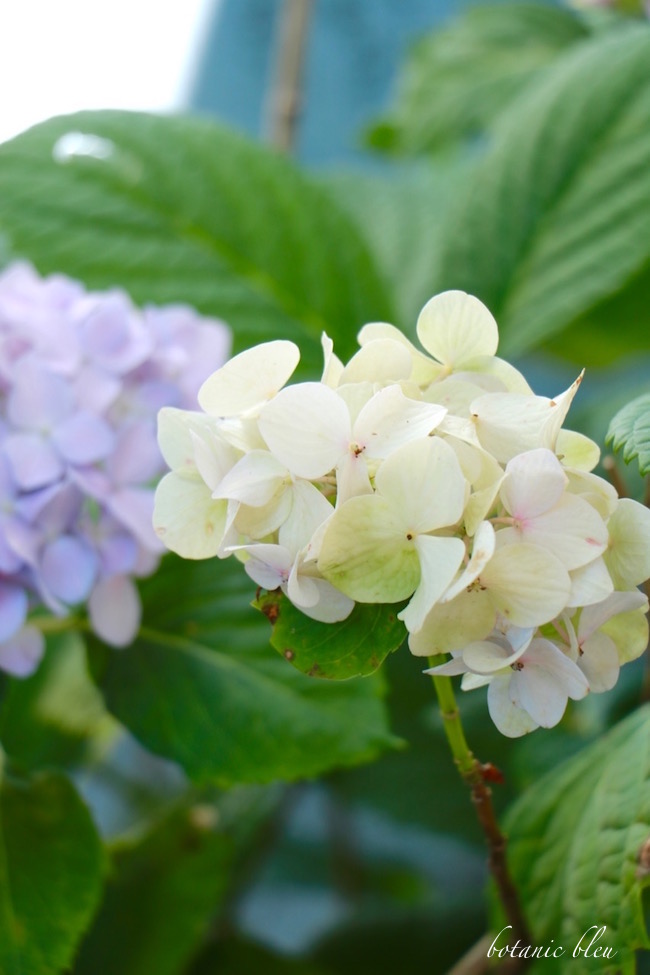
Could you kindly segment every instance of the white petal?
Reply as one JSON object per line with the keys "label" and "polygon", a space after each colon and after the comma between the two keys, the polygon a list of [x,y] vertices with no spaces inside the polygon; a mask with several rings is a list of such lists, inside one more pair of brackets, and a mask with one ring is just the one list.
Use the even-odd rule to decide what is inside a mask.
{"label": "white petal", "polygon": [[441,375],[442,371],[440,364],[433,361],[414,346],[399,329],[389,323],[370,323],[363,326],[357,337],[359,343],[362,347],[370,342],[380,339],[391,339],[401,344],[409,351],[412,364],[412,370],[409,378],[419,386],[423,386],[432,382]]}
{"label": "white petal", "polygon": [[337,493],[336,502],[337,508],[352,497],[373,493],[364,453],[358,454],[354,451],[348,450],[339,463],[336,470],[336,477]]}
{"label": "white petal", "polygon": [[334,388],[338,387],[343,371],[343,364],[333,351],[333,341],[324,331],[321,336],[321,346],[323,351],[324,365],[321,381],[324,384]]}
{"label": "white petal", "polygon": [[539,670],[544,670],[548,673],[554,675],[561,687],[564,694],[575,700],[582,699],[589,691],[588,682],[578,666],[551,641],[544,639],[535,639],[532,643],[524,659],[526,668],[534,667]]}
{"label": "white petal", "polygon": [[271,452],[296,476],[311,479],[320,477],[331,471],[345,453],[350,442],[351,428],[348,410],[342,399],[330,388],[319,383],[302,383],[288,387],[280,392],[262,411],[259,420],[259,429]]}
{"label": "white petal", "polygon": [[586,607],[581,614],[578,630],[578,639],[580,644],[589,637],[609,620],[616,615],[642,608],[647,609],[648,598],[637,589],[625,592],[614,592],[598,604]]}
{"label": "white petal", "polygon": [[269,503],[288,476],[288,471],[280,461],[267,451],[253,450],[240,459],[220,481],[213,493],[213,498],[229,498],[254,507],[261,507]]}
{"label": "white petal", "polygon": [[390,503],[407,532],[414,535],[453,525],[460,520],[466,502],[467,484],[452,448],[439,437],[426,437],[411,442],[395,450],[379,469],[375,480],[376,488]]}
{"label": "white petal", "polygon": [[191,430],[190,437],[192,445],[195,469],[212,492],[217,489],[225,475],[237,460],[237,455],[231,446],[216,436],[207,431],[201,433]]}
{"label": "white petal", "polygon": [[445,538],[420,535],[415,541],[420,563],[421,578],[417,588],[407,607],[398,614],[398,618],[404,622],[410,633],[421,629],[427,615],[453,579],[465,555],[465,545],[459,538]]}
{"label": "white petal", "polygon": [[463,660],[462,654],[459,654],[442,664],[434,667],[423,670],[423,673],[429,675],[456,676],[467,673],[467,668]]}
{"label": "white petal", "polygon": [[353,428],[352,439],[365,450],[366,456],[373,458],[385,458],[397,448],[416,439],[425,437],[436,428],[446,414],[446,410],[439,405],[422,402],[405,397],[399,385],[394,385],[385,388],[376,393],[360,412]]}
{"label": "white petal", "polygon": [[454,651],[465,646],[470,642],[486,638],[491,632],[494,626],[496,614],[486,591],[474,590],[470,592],[462,591],[452,602],[436,604],[426,618],[421,629],[409,635],[409,649],[415,656],[430,656],[440,653]]}
{"label": "white petal", "polygon": [[210,558],[218,553],[226,527],[227,501],[213,500],[210,491],[204,483],[172,472],[163,477],[156,490],[153,520],[154,530],[165,546],[185,558],[194,559]]}
{"label": "white petal", "polygon": [[489,713],[498,730],[507,737],[514,738],[520,737],[536,729],[538,725],[528,713],[515,705],[512,700],[510,691],[511,675],[498,675],[490,683],[487,696]]}
{"label": "white petal", "polygon": [[259,586],[270,591],[279,587],[288,580],[294,560],[293,555],[283,546],[272,544],[251,544],[253,545],[235,546],[231,550],[237,552],[242,551],[247,553],[248,557],[244,563],[245,570],[251,579]]}
{"label": "white petal", "polygon": [[606,525],[594,508],[581,498],[571,495],[565,495],[553,509],[521,524],[519,531],[523,540],[549,549],[559,558],[569,571],[587,564],[602,555],[607,548],[608,534]]}
{"label": "white petal", "polygon": [[319,526],[333,514],[334,508],[318,489],[308,481],[298,480],[291,487],[292,506],[286,521],[282,524],[279,534],[279,540],[282,545],[295,555],[309,543]]}
{"label": "white petal", "polygon": [[494,356],[498,345],[498,327],[492,315],[479,299],[460,291],[448,291],[431,298],[422,310],[417,322],[417,335],[425,349],[441,363],[456,369],[477,356]]}
{"label": "white petal", "polygon": [[516,518],[521,519],[533,518],[554,507],[560,500],[567,484],[568,479],[555,455],[549,449],[539,448],[518,455],[509,461],[506,467],[506,475],[501,488],[501,498],[508,512]]}
{"label": "white petal", "polygon": [[234,506],[233,524],[239,534],[254,540],[260,540],[265,539],[283,525],[290,513],[293,501],[291,489],[287,487],[280,489],[272,499],[265,505],[261,507],[254,507],[245,505],[232,501],[228,502],[230,515],[233,510],[230,506]]}
{"label": "white petal", "polygon": [[449,602],[469,587],[481,574],[494,554],[495,548],[495,534],[493,526],[488,522],[481,522],[475,534],[472,555],[467,565],[457,580],[449,588],[441,601],[445,603]]}
{"label": "white petal", "polygon": [[233,357],[205,381],[199,390],[198,401],[204,411],[212,416],[223,417],[233,417],[256,409],[274,396],[285,384],[294,372],[300,357],[299,349],[292,341],[276,340],[255,346]]}
{"label": "white petal", "polygon": [[524,654],[532,638],[532,630],[529,639],[523,642],[519,648],[509,653],[497,644],[491,641],[479,641],[469,644],[463,651],[463,659],[468,669],[482,675],[489,675],[512,665]]}
{"label": "white petal", "polygon": [[605,564],[604,559],[601,557],[586,565],[570,572],[571,584],[571,591],[567,606],[571,608],[589,606],[600,602],[613,592],[613,584]]}
{"label": "white petal", "polygon": [[554,727],[561,719],[566,709],[567,701],[567,694],[554,674],[542,668],[525,665],[523,670],[513,674],[511,692],[516,694],[516,700],[520,707],[524,709],[539,726],[549,728]]}
{"label": "white petal", "polygon": [[620,665],[617,648],[612,639],[604,633],[600,632],[592,635],[582,646],[583,653],[578,662],[589,683],[590,689],[597,693],[605,692],[613,688],[618,680]]}

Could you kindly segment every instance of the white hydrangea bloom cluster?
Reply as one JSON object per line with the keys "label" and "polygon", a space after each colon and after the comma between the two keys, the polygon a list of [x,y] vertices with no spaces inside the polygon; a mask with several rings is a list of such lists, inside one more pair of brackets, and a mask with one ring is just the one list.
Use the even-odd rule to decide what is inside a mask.
{"label": "white hydrangea bloom cluster", "polygon": [[582,377],[553,399],[535,395],[517,369],[497,357],[497,323],[478,299],[454,290],[431,298],[419,316],[416,333],[427,354],[416,349],[393,325],[367,324],[359,334],[360,349],[345,366],[334,354],[331,341],[323,336],[325,365],[321,381],[287,384],[299,361],[299,349],[289,341],[272,341],[239,354],[205,381],[198,396],[203,413],[164,408],[159,416],[159,444],[171,470],[158,486],[153,525],[164,544],[186,558],[238,555],[250,577],[263,589],[280,589],[307,616],[330,623],[345,619],[356,603],[406,603],[400,611],[414,655],[452,654],[434,673],[463,674],[463,689],[487,685],[489,710],[500,731],[512,737],[559,722],[568,700],[613,687],[621,664],[640,655],[647,645],[646,597],[635,588],[650,575],[650,511],[632,500],[619,500],[613,487],[592,472],[600,457],[597,445],[581,434],[561,429]]}

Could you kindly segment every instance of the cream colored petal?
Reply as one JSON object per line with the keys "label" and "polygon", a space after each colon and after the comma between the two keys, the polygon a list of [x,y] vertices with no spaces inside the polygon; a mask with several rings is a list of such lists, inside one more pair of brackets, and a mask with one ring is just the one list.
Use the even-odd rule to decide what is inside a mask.
{"label": "cream colored petal", "polygon": [[547,548],[560,559],[568,570],[577,569],[603,555],[607,548],[608,534],[606,525],[594,508],[582,499],[571,495],[565,495],[552,510],[521,523],[520,534],[523,541]]}
{"label": "cream colored petal", "polygon": [[295,555],[309,543],[319,526],[333,514],[334,508],[318,489],[308,481],[298,480],[288,489],[292,500],[291,509],[286,520],[279,529],[279,542]]}
{"label": "cream colored petal", "polygon": [[376,458],[387,458],[395,449],[416,439],[424,438],[436,428],[444,417],[446,412],[441,406],[411,399],[405,396],[399,386],[393,385],[379,390],[361,410],[353,426],[352,439],[363,450],[367,457]]}
{"label": "cream colored petal", "polygon": [[609,547],[605,557],[606,564],[617,589],[631,589],[645,582],[650,576],[650,510],[632,499],[620,499],[608,523],[609,537]]}
{"label": "cream colored petal", "polygon": [[529,714],[513,702],[511,691],[511,675],[496,675],[489,685],[487,698],[489,713],[495,725],[500,732],[507,737],[514,738],[520,737],[534,730],[539,726]]}
{"label": "cream colored petal", "polygon": [[272,499],[289,476],[286,468],[270,452],[254,450],[248,453],[222,478],[213,494],[214,498],[230,498],[254,507],[262,507]]}
{"label": "cream colored petal", "polygon": [[276,340],[255,346],[233,357],[207,379],[199,389],[198,400],[203,410],[210,415],[220,417],[231,417],[255,410],[276,394],[285,384],[294,372],[300,357],[299,349],[292,341]]}
{"label": "cream colored petal", "polygon": [[421,311],[417,324],[417,334],[422,345],[435,359],[456,370],[466,362],[483,355],[491,356],[495,354],[498,344],[498,327],[492,315],[479,299],[462,291],[448,291],[431,298]]}
{"label": "cream colored petal", "polygon": [[332,388],[336,388],[339,384],[344,367],[341,361],[334,352],[333,341],[324,331],[321,336],[321,346],[323,351],[324,365],[321,382]]}
{"label": "cream colored petal", "polygon": [[321,543],[318,567],[323,577],[355,601],[374,603],[402,601],[412,595],[420,580],[419,560],[413,537],[409,540],[400,520],[387,500],[375,494],[351,499],[337,509],[327,524]]}
{"label": "cream colored petal", "polygon": [[517,519],[531,519],[553,508],[560,500],[568,483],[568,479],[555,455],[549,449],[539,448],[518,455],[510,460],[506,467],[506,475],[501,488],[500,495],[507,511]]}
{"label": "cream colored petal", "polygon": [[412,344],[401,331],[391,324],[383,323],[370,323],[362,327],[358,335],[358,342],[362,346],[379,339],[391,339],[403,345],[409,351],[412,363],[411,380],[420,386],[425,386],[432,382],[442,374],[443,370],[440,364],[435,362],[425,355]]}
{"label": "cream colored petal", "polygon": [[409,379],[412,369],[412,361],[410,351],[400,342],[396,341],[392,338],[381,338],[367,343],[356,353],[344,368],[340,380],[341,384],[368,382],[381,384]]}
{"label": "cream colored petal", "polygon": [[589,472],[600,462],[600,449],[594,441],[579,432],[561,429],[556,440],[555,451],[564,466],[582,471]]}
{"label": "cream colored petal", "polygon": [[495,534],[493,526],[488,522],[482,522],[477,528],[474,539],[472,555],[467,565],[457,580],[451,585],[440,602],[447,603],[454,599],[475,582],[487,566],[495,551]]}
{"label": "cream colored petal", "polygon": [[591,563],[570,572],[571,584],[571,593],[567,604],[568,608],[584,607],[601,602],[613,592],[613,583],[607,569],[603,558],[599,557]]}
{"label": "cream colored petal", "polygon": [[464,590],[453,600],[443,604],[438,602],[426,617],[421,629],[409,635],[409,648],[412,654],[425,657],[460,649],[470,642],[486,638],[491,632],[494,626],[496,614],[488,594],[479,590],[468,592]]}
{"label": "cream colored petal", "polygon": [[226,527],[227,501],[213,500],[209,489],[202,480],[191,478],[172,472],[163,477],[156,490],[154,506],[153,523],[155,532],[167,548],[188,559],[202,559],[218,555]]}
{"label": "cream colored petal", "polygon": [[482,585],[486,587],[496,609],[510,622],[516,626],[525,627],[538,626],[550,621],[560,614],[567,604],[571,588],[570,576],[561,561],[544,548],[526,543],[499,546],[497,532],[497,548],[479,578]]}
{"label": "cream colored petal", "polygon": [[465,553],[464,543],[459,538],[445,538],[422,535],[415,539],[420,565],[420,582],[406,608],[397,615],[402,620],[410,632],[415,632],[421,628],[428,614],[448,586],[458,570]]}

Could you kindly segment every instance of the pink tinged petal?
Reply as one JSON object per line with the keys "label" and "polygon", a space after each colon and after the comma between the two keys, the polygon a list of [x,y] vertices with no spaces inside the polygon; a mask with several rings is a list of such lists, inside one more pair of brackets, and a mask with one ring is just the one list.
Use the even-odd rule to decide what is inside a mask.
{"label": "pink tinged petal", "polygon": [[517,519],[530,519],[550,510],[559,502],[565,490],[568,479],[555,455],[549,449],[539,448],[518,455],[508,462],[506,469],[506,476],[502,485],[500,494],[507,511]]}
{"label": "pink tinged petal", "polygon": [[93,590],[88,601],[88,607],[91,625],[94,631],[103,641],[112,646],[120,648],[132,643],[139,629],[141,617],[141,604],[137,589],[131,579],[125,576],[113,576],[98,583]]}
{"label": "pink tinged petal", "polygon": [[498,328],[493,316],[477,298],[462,291],[448,291],[431,298],[421,311],[417,324],[417,335],[424,348],[439,361],[453,368],[459,367],[478,356],[495,354],[498,346]]}
{"label": "pink tinged petal", "polygon": [[364,449],[367,456],[373,458],[385,458],[399,447],[416,439],[425,437],[434,430],[446,415],[446,409],[438,405],[411,399],[405,396],[398,385],[386,387],[375,394],[360,412],[353,426],[352,437],[353,441]]}
{"label": "pink tinged petal", "polygon": [[465,545],[460,539],[435,537],[421,534],[414,540],[419,559],[421,572],[420,581],[407,607],[398,614],[398,618],[404,622],[409,632],[415,632],[421,629],[428,614],[455,576],[465,554]]}
{"label": "pink tinged petal", "polygon": [[340,383],[375,382],[380,383],[397,382],[401,380],[406,380],[410,377],[412,369],[412,360],[408,348],[391,338],[382,338],[367,343],[355,354],[345,367],[339,380]]}
{"label": "pink tinged petal", "polygon": [[626,592],[614,592],[601,602],[585,608],[581,614],[578,629],[578,640],[581,644],[609,620],[618,614],[648,607],[648,599],[645,594],[637,590]]}
{"label": "pink tinged petal", "polygon": [[593,561],[606,551],[608,539],[607,528],[603,520],[594,508],[581,498],[567,494],[549,511],[521,524],[519,534],[524,541],[548,548],[560,559],[568,570],[576,569]]}
{"label": "pink tinged petal", "polygon": [[583,652],[578,661],[578,665],[586,677],[591,690],[596,693],[604,692],[613,688],[617,682],[620,668],[619,655],[613,640],[603,632],[597,632],[585,641],[582,646]]}
{"label": "pink tinged petal", "polygon": [[25,491],[31,491],[51,484],[63,475],[64,469],[62,462],[58,454],[51,444],[38,434],[15,434],[7,437],[4,442],[4,450],[16,484]]}
{"label": "pink tinged petal", "polygon": [[166,547],[184,558],[197,559],[209,558],[218,554],[226,532],[227,501],[214,501],[209,490],[203,482],[171,472],[163,478],[156,489],[153,519],[154,531]]}
{"label": "pink tinged petal", "polygon": [[512,738],[520,737],[536,729],[539,725],[526,711],[519,707],[512,701],[510,685],[512,679],[510,675],[497,675],[489,684],[487,697],[489,713],[497,729],[506,736]]}
{"label": "pink tinged petal", "polygon": [[101,418],[86,412],[79,412],[63,421],[53,432],[51,440],[65,460],[76,465],[84,465],[91,464],[106,458],[114,448],[115,436],[108,424]]}
{"label": "pink tinged petal", "polygon": [[228,498],[255,507],[261,507],[269,503],[283,483],[289,476],[286,467],[268,451],[253,450],[240,459],[222,478],[213,492],[213,498]]}
{"label": "pink tinged petal", "polygon": [[235,546],[233,551],[245,551],[249,556],[243,565],[249,577],[259,586],[271,591],[287,583],[294,561],[294,555],[282,546],[273,544],[254,544],[256,545]]}
{"label": "pink tinged petal", "polygon": [[231,359],[204,382],[198,393],[199,404],[206,413],[219,417],[234,417],[257,409],[273,397],[285,384],[294,372],[300,357],[299,348],[293,343],[282,339],[258,345],[239,354]]}
{"label": "pink tinged petal", "polygon": [[406,532],[413,534],[426,533],[442,527],[452,526],[460,520],[467,498],[468,486],[453,449],[439,437],[424,437],[407,444],[394,451],[378,470],[375,481],[377,490],[388,500],[401,520]]}
{"label": "pink tinged petal", "polygon": [[142,545],[155,552],[162,550],[152,527],[152,519],[154,507],[154,494],[152,490],[141,488],[131,488],[127,487],[116,491],[107,501],[107,509],[121,524],[128,528]]}
{"label": "pink tinged petal", "polygon": [[25,358],[16,364],[12,372],[13,385],[7,401],[7,415],[12,424],[23,429],[40,430],[49,430],[69,415],[74,406],[74,396],[71,388],[64,380],[33,359]]}
{"label": "pink tinged petal", "polygon": [[288,387],[280,392],[262,410],[259,420],[259,429],[271,452],[296,476],[311,479],[320,477],[331,471],[348,450],[351,437],[351,425],[348,409],[343,400],[330,388],[318,383],[302,383]]}
{"label": "pink tinged petal", "polygon": [[531,644],[524,658],[525,669],[535,668],[553,675],[561,686],[563,693],[574,700],[579,700],[586,696],[589,691],[589,686],[585,676],[577,665],[551,641],[544,639],[534,639]]}
{"label": "pink tinged petal", "polygon": [[441,601],[445,603],[449,602],[469,587],[481,574],[494,554],[495,548],[495,534],[493,526],[488,522],[481,522],[475,534],[472,555],[468,564],[457,580],[449,587]]}
{"label": "pink tinged petal", "polygon": [[10,583],[0,581],[0,644],[13,637],[24,624],[28,607],[28,598],[24,589]]}
{"label": "pink tinged petal", "polygon": [[25,678],[31,675],[37,668],[44,654],[45,648],[45,641],[41,632],[34,627],[25,626],[6,642],[0,645],[0,669],[18,678]]}
{"label": "pink tinged petal", "polygon": [[94,582],[97,568],[97,556],[91,547],[80,539],[70,535],[63,535],[47,545],[42,554],[40,570],[43,581],[54,597],[68,604],[74,604],[83,601],[88,595]]}
{"label": "pink tinged petal", "polygon": [[567,605],[568,608],[584,607],[599,603],[610,595],[613,590],[613,583],[605,564],[604,559],[601,557],[586,565],[570,572],[571,584],[571,591]]}
{"label": "pink tinged petal", "polygon": [[550,621],[560,614],[566,606],[571,586],[569,575],[563,564],[545,548],[525,543],[498,546],[492,558],[479,576],[481,584],[486,587],[494,606],[510,623],[524,628],[538,626]]}

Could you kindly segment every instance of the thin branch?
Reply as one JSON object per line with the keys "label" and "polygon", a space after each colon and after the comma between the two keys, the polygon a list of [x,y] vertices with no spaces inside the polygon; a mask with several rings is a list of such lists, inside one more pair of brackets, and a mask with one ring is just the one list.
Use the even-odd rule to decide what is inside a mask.
{"label": "thin branch", "polygon": [[629,492],[626,484],[619,470],[614,457],[612,455],[608,455],[603,458],[602,464],[611,483],[621,498],[627,497]]}
{"label": "thin branch", "polygon": [[[512,879],[506,859],[507,841],[498,824],[492,801],[492,793],[486,782],[487,775],[492,773],[491,766],[485,767],[476,758],[468,747],[456,702],[453,686],[449,677],[434,674],[433,679],[440,707],[445,732],[455,761],[462,777],[469,786],[479,822],[484,834],[488,850],[488,863],[498,891],[499,897],[508,921],[512,928],[513,937],[528,946],[533,943],[525,916],[521,907],[518,892]],[[530,959],[517,959],[517,964],[507,969],[511,972],[522,971],[530,965]],[[439,658],[431,658],[430,662],[433,667],[439,662]]]}
{"label": "thin branch", "polygon": [[267,131],[270,144],[285,153],[291,153],[294,147],[297,125],[302,109],[302,84],[306,45],[313,0],[283,0],[280,16],[280,30],[272,81],[269,94]]}

